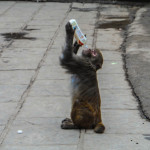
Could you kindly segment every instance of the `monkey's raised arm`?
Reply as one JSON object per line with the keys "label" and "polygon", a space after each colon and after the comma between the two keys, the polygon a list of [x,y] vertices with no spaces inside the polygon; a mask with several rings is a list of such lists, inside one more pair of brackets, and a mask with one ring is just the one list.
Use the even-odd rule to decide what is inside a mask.
{"label": "monkey's raised arm", "polygon": [[72,28],[71,24],[68,22],[66,25],[66,37],[65,48],[64,46],[62,54],[60,58],[60,62],[61,66],[62,66],[68,70],[68,72],[75,74],[82,73],[80,72],[86,73],[87,66],[88,66],[86,62],[86,61],[79,57],[80,56],[75,55],[77,52],[80,46],[78,45],[77,44],[75,48],[74,49],[73,44],[74,30]]}
{"label": "monkey's raised arm", "polygon": [[60,56],[60,64],[63,68],[67,69],[68,72],[72,74],[86,74],[87,70],[89,69],[87,69],[89,66],[88,67],[88,63],[87,63],[78,56],[74,54],[70,54],[66,51],[63,51],[62,56],[61,58]]}
{"label": "monkey's raised arm", "polygon": [[74,32],[75,32],[72,28],[71,24],[68,22],[65,27],[66,28],[66,32],[65,45],[63,48],[62,54],[60,58],[60,61],[61,63],[69,61],[71,58],[72,60],[73,54],[73,42]]}

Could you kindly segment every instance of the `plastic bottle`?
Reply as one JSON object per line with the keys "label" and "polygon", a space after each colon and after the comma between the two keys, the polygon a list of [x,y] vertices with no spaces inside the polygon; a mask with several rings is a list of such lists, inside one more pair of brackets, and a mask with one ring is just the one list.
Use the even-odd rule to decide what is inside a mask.
{"label": "plastic bottle", "polygon": [[77,29],[75,31],[75,37],[78,43],[78,44],[82,45],[86,45],[84,46],[87,47],[86,43],[87,39],[81,31],[75,19],[71,19],[70,21],[69,19],[70,24],[71,24],[73,29]]}

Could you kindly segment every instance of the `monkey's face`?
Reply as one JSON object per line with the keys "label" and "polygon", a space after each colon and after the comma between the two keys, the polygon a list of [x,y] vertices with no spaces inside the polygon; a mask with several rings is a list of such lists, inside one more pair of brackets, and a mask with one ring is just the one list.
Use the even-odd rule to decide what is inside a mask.
{"label": "monkey's face", "polygon": [[100,69],[102,67],[103,61],[103,57],[101,53],[98,49],[93,50],[91,49],[86,49],[88,50],[83,50],[82,52],[82,56],[85,58],[89,59],[89,60],[96,68],[96,70]]}
{"label": "monkey's face", "polygon": [[90,57],[88,58],[95,57],[97,56],[97,54],[96,50],[88,49],[87,50],[83,50],[82,52],[82,56],[85,57]]}

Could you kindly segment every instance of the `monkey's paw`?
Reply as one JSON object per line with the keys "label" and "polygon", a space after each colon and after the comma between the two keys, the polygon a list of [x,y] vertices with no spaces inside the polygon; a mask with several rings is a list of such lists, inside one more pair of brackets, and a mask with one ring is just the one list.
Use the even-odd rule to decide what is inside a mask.
{"label": "monkey's paw", "polygon": [[72,124],[72,120],[69,118],[64,118],[66,119],[62,120],[62,123],[67,122],[71,122]]}
{"label": "monkey's paw", "polygon": [[72,25],[68,22],[65,27],[66,29],[66,33],[69,34],[74,35],[74,31],[75,32],[72,27]]}
{"label": "monkey's paw", "polygon": [[98,133],[103,133],[105,129],[105,127],[102,123],[98,123],[94,129],[95,132]]}
{"label": "monkey's paw", "polygon": [[77,128],[73,123],[71,119],[67,118],[63,120],[62,121],[61,128],[64,129],[76,129]]}

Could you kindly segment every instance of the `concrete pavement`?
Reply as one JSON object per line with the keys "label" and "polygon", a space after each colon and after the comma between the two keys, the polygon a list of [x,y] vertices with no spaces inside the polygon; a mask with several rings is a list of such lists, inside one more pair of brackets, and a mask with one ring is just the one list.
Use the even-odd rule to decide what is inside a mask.
{"label": "concrete pavement", "polygon": [[[71,150],[137,150],[149,150],[150,146],[150,122],[142,118],[138,106],[137,98],[133,96],[131,87],[128,82],[125,74],[124,65],[122,54],[126,54],[122,49],[126,39],[125,32],[128,32],[125,26],[132,21],[132,17],[143,8],[136,7],[130,7],[115,5],[109,5],[70,3],[43,3],[21,2],[0,2],[0,82],[0,150]],[[83,32],[87,35],[89,47],[96,47],[101,49],[104,57],[104,64],[102,69],[98,73],[99,84],[102,101],[102,116],[106,129],[105,134],[97,134],[90,130],[64,130],[60,129],[61,120],[69,116],[71,104],[70,98],[69,81],[70,77],[59,65],[59,58],[64,41],[65,32],[64,27],[67,21],[74,17],[78,22]],[[18,35],[12,38],[12,34],[6,34],[11,37],[7,38],[5,33],[15,33],[13,32],[28,33],[22,37]],[[18,130],[23,130],[22,134],[17,133]],[[118,21],[123,24],[118,25]],[[103,23],[106,26],[102,27]]]}

